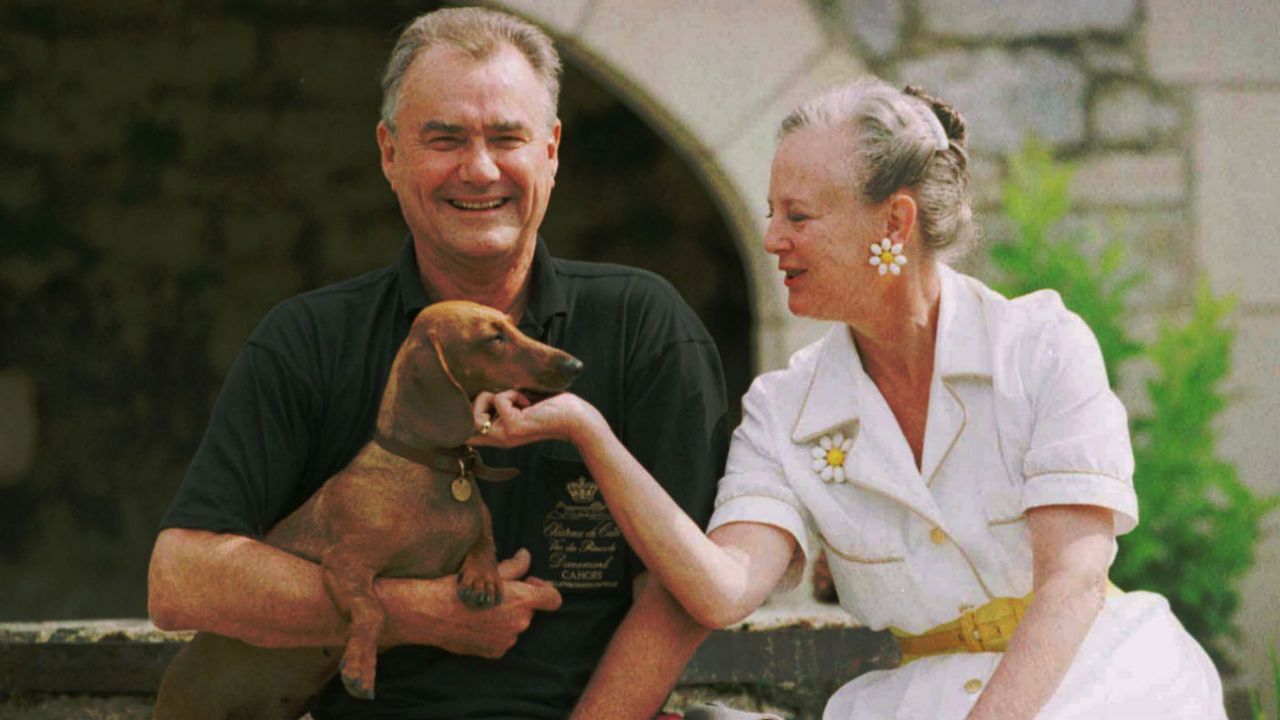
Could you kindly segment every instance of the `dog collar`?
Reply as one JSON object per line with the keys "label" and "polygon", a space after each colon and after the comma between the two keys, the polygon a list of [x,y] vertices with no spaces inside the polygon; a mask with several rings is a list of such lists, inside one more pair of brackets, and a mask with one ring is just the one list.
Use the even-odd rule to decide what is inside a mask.
{"label": "dog collar", "polygon": [[518,476],[519,470],[512,468],[494,468],[484,465],[479,453],[472,446],[464,445],[448,448],[425,448],[417,447],[380,433],[374,433],[373,442],[386,451],[420,465],[448,473],[456,473],[459,478],[473,477],[488,481],[506,481]]}

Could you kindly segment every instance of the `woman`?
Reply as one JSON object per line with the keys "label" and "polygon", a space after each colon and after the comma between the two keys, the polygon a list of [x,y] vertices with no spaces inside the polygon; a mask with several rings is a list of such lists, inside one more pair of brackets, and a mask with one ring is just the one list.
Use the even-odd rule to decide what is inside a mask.
{"label": "woman", "polygon": [[800,107],[783,122],[772,172],[765,250],[777,256],[792,313],[837,322],[824,339],[796,353],[787,369],[758,377],[746,397],[707,537],[685,517],[611,435],[594,409],[568,394],[533,405],[517,395],[483,399],[479,409],[498,413],[485,442],[515,444],[550,437],[576,444],[630,543],[693,617],[714,628],[741,620],[778,587],[796,582],[806,559],[816,553],[811,534],[826,548],[842,607],[872,629],[892,628],[904,651],[901,668],[864,674],[834,693],[825,718],[1091,718],[1224,718],[1220,682],[1207,656],[1174,618],[1163,597],[1145,592],[1122,593],[1106,580],[1118,536],[1138,521],[1125,410],[1109,388],[1098,344],[1085,324],[1048,291],[1009,301],[939,261],[972,243],[976,233],[970,213],[964,123],[955,110],[911,87],[901,92],[873,78],[833,90]]}

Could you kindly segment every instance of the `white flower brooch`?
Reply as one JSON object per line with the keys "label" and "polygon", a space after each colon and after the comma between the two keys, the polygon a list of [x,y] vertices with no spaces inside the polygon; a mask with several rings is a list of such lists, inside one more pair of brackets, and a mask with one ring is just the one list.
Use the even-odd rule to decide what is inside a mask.
{"label": "white flower brooch", "polygon": [[842,433],[837,432],[833,435],[824,435],[812,449],[811,454],[814,459],[812,465],[814,470],[825,483],[846,483],[846,474],[844,465],[853,444],[853,438],[845,438]]}
{"label": "white flower brooch", "polygon": [[869,260],[870,265],[877,266],[880,276],[890,272],[895,275],[901,274],[900,266],[907,264],[907,258],[902,253],[903,247],[901,243],[893,244],[887,236],[881,241],[870,246],[871,256]]}

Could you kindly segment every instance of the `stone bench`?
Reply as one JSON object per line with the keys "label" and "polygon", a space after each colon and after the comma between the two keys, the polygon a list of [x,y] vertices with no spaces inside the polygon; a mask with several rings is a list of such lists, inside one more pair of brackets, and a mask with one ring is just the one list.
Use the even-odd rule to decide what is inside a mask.
{"label": "stone bench", "polygon": [[[795,718],[819,718],[824,700],[840,684],[865,671],[896,664],[898,652],[891,638],[856,626],[838,608],[815,604],[784,610],[760,610],[738,626],[714,632],[687,667],[667,707],[677,711],[691,703],[721,700],[743,709],[770,709]],[[145,620],[90,620],[0,624],[0,719],[37,720],[72,717],[99,720],[131,720],[149,717],[151,700],[167,662],[191,634],[161,632]]]}

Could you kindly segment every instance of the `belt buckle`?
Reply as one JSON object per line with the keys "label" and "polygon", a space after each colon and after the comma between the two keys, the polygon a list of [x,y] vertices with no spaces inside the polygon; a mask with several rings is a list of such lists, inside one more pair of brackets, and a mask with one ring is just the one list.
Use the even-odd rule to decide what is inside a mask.
{"label": "belt buckle", "polygon": [[993,652],[1002,652],[1007,649],[1009,641],[1025,610],[1025,603],[1021,598],[998,597],[974,611],[974,624],[975,639],[982,651]]}

